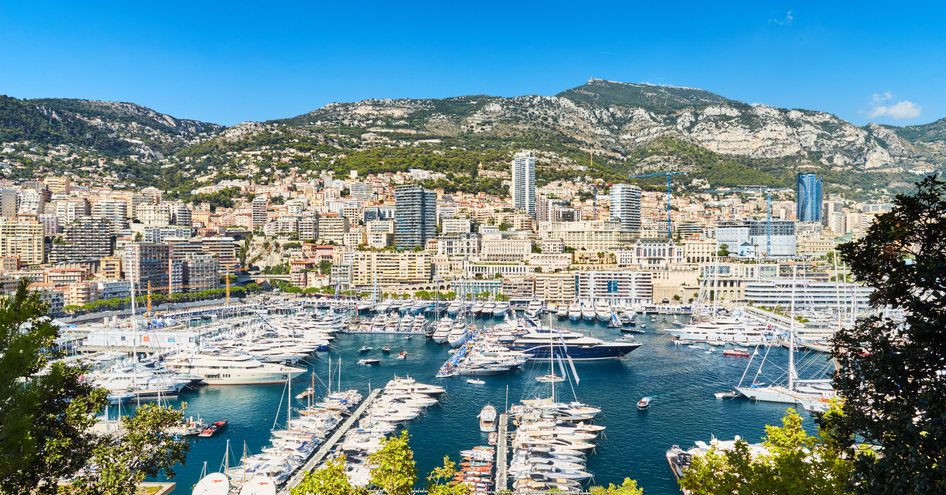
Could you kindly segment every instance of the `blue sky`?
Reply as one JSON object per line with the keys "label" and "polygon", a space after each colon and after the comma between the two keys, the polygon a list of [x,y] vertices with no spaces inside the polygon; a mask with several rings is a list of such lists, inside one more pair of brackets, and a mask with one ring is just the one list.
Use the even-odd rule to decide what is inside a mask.
{"label": "blue sky", "polygon": [[828,111],[859,124],[870,121],[898,124],[923,123],[946,117],[946,3],[915,4],[855,2],[631,2],[358,2],[192,2],[150,2],[0,1],[0,93],[18,97],[75,97],[136,102],[172,115],[227,124],[293,116],[332,102],[377,97],[439,97],[470,94],[514,95],[531,94],[551,95],[594,78],[699,87],[745,102]]}

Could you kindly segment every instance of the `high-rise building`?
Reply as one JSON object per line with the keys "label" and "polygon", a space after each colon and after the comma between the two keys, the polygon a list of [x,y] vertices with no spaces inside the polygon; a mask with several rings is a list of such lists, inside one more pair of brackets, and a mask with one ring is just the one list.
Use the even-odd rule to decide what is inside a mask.
{"label": "high-rise building", "polygon": [[515,208],[524,211],[535,218],[536,212],[536,190],[535,175],[536,159],[531,152],[520,152],[516,153],[512,161],[511,170],[512,179],[511,194]]}
{"label": "high-rise building", "polygon": [[436,236],[436,193],[425,189],[419,186],[401,186],[395,190],[395,245],[400,250],[423,248],[428,240]]}
{"label": "high-rise building", "polygon": [[253,229],[256,230],[261,229],[267,221],[268,217],[267,211],[268,207],[268,199],[264,196],[256,196],[252,202],[252,221]]}
{"label": "high-rise building", "polygon": [[109,220],[87,217],[82,217],[63,228],[61,242],[54,242],[51,247],[48,258],[50,263],[75,262],[98,259],[112,255],[114,248],[114,228]]}
{"label": "high-rise building", "polygon": [[17,257],[20,264],[29,265],[37,265],[43,263],[44,253],[44,229],[42,224],[35,220],[15,220],[0,218],[0,257]]}
{"label": "high-rise building", "polygon": [[132,243],[125,247],[123,266],[126,279],[134,284],[136,292],[141,293],[146,292],[150,281],[151,291],[168,293],[169,283],[169,275],[174,274],[170,260],[170,248],[169,244],[149,243]]}
{"label": "high-rise building", "polygon": [[611,187],[610,196],[610,218],[620,223],[620,227],[622,231],[635,232],[640,232],[641,228],[641,191],[638,187],[627,184],[615,184]]}
{"label": "high-rise building", "polygon": [[0,190],[0,216],[7,218],[12,218],[16,217],[18,209],[18,192],[15,190],[9,189]]}
{"label": "high-rise building", "polygon": [[185,258],[183,268],[184,283],[185,291],[190,292],[194,292],[217,288],[219,284],[220,274],[219,263],[216,256],[205,254],[188,254]]}
{"label": "high-rise building", "polygon": [[123,200],[105,199],[97,202],[92,205],[91,213],[93,218],[103,219],[108,220],[119,229],[127,229],[129,216],[128,209],[128,203]]}
{"label": "high-rise building", "polygon": [[817,177],[814,173],[798,173],[796,180],[796,217],[798,222],[820,222],[822,218],[821,210],[823,197],[822,192],[822,180]]}

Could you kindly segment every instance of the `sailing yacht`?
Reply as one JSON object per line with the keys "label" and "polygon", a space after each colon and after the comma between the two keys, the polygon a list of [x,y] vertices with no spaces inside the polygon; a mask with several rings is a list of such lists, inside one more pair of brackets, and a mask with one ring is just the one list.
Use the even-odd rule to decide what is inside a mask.
{"label": "sailing yacht", "polygon": [[[796,270],[793,271],[791,298],[789,320],[789,357],[787,385],[760,385],[755,382],[748,386],[739,385],[734,389],[750,400],[765,402],[784,403],[788,404],[826,402],[836,395],[828,379],[814,380],[799,380],[795,360],[796,347],[795,316],[795,292]],[[764,358],[760,365],[760,373],[765,360]]]}

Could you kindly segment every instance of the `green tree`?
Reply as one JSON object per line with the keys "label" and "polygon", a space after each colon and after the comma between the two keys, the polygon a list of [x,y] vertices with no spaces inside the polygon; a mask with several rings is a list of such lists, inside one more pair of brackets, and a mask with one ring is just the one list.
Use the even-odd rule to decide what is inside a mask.
{"label": "green tree", "polygon": [[853,484],[857,493],[946,493],[946,376],[943,371],[946,360],[946,195],[946,183],[935,176],[919,182],[913,195],[897,195],[892,211],[878,216],[862,239],[840,246],[839,251],[857,280],[875,289],[871,296],[871,305],[876,308],[892,307],[904,310],[902,318],[879,310],[836,333],[833,353],[839,366],[834,386],[845,399],[843,416],[834,422],[843,439],[859,435],[865,442],[879,446],[882,456],[859,456],[855,468]]}
{"label": "green tree", "polygon": [[724,257],[729,256],[730,252],[728,244],[723,243],[725,244],[720,244],[718,249],[717,256]]}
{"label": "green tree", "polygon": [[346,471],[346,457],[342,455],[334,459],[329,460],[318,470],[309,471],[300,483],[290,491],[290,495],[358,495],[366,492],[350,484]]}
{"label": "green tree", "polygon": [[467,495],[471,493],[471,488],[468,484],[454,482],[454,477],[457,473],[456,464],[448,456],[444,456],[443,465],[433,469],[427,478],[427,491],[428,495]]}
{"label": "green tree", "polygon": [[[846,493],[852,461],[845,457],[843,449],[839,449],[833,432],[823,431],[828,436],[816,437],[807,434],[802,425],[803,419],[794,409],[788,409],[782,420],[782,426],[766,426],[766,435],[762,443],[766,451],[754,454],[746,441],[740,439],[732,450],[721,451],[714,448],[704,455],[695,456],[679,481],[680,487],[694,495],[712,495],[724,493],[738,495],[748,494],[791,495],[797,494],[820,495],[841,495]],[[836,404],[830,414],[837,414],[841,407]]]}
{"label": "green tree", "polygon": [[91,463],[94,469],[85,469],[72,483],[72,493],[79,495],[134,495],[139,484],[148,477],[154,478],[163,473],[168,478],[174,478],[173,466],[186,460],[189,443],[179,440],[168,432],[182,421],[184,413],[169,406],[147,404],[137,408],[134,415],[122,418],[122,434],[108,435],[96,443]]}
{"label": "green tree", "polygon": [[58,362],[50,363],[47,351],[53,348],[58,331],[47,316],[48,307],[37,294],[28,291],[28,281],[22,279],[13,295],[0,302],[0,494],[15,495],[26,493],[54,493],[57,479],[80,470],[92,455],[95,437],[89,432],[95,414],[105,405],[105,393],[82,379],[85,369]]}
{"label": "green tree", "polygon": [[637,482],[629,478],[625,478],[621,485],[610,484],[606,487],[599,486],[591,487],[590,490],[591,495],[643,495],[644,492],[642,488],[638,487]]}
{"label": "green tree", "polygon": [[371,483],[381,489],[387,495],[410,495],[417,478],[416,465],[413,457],[413,453],[409,445],[409,437],[406,430],[402,430],[400,435],[384,440],[381,449],[369,456],[369,463],[375,466],[371,471]]}

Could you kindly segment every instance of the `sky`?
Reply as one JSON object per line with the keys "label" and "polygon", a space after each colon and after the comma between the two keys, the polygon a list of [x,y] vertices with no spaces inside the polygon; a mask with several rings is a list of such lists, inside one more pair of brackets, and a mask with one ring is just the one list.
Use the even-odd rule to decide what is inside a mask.
{"label": "sky", "polygon": [[0,0],[0,93],[20,98],[65,97],[135,102],[170,115],[225,124],[296,116],[334,101],[403,97],[442,97],[473,94],[512,96],[529,94],[552,95],[594,78],[698,87],[744,102],[831,112],[857,124],[876,122],[900,125],[924,123],[946,117],[946,2],[707,2],[487,1],[467,2],[351,1],[336,2],[228,1],[101,2]]}

